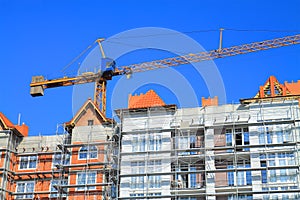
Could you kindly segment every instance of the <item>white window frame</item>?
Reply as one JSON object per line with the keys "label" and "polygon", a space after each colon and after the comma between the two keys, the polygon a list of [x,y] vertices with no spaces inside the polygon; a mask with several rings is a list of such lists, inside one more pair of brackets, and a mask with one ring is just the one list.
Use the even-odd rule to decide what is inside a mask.
{"label": "white window frame", "polygon": [[[236,171],[238,172],[233,171],[233,175],[234,185],[232,186],[247,186],[247,170],[243,171]],[[242,164],[238,164],[237,166],[231,165],[234,167],[230,169],[235,169],[235,167],[239,168],[243,168],[247,169],[246,165],[250,165],[249,169],[250,167],[251,169],[251,163],[245,160],[244,159]],[[240,173],[243,178],[242,184],[241,181],[242,180],[238,180],[239,176]],[[253,181],[252,179],[252,183],[253,185]],[[228,174],[227,175],[228,177]],[[228,182],[227,183],[228,185]]]}
{"label": "white window frame", "polygon": [[[76,189],[78,191],[92,190],[96,190],[96,186],[88,186],[89,183],[88,182],[89,178],[91,174],[95,174],[95,180],[93,181],[94,182],[89,184],[93,184],[97,183],[97,172],[95,171],[89,171],[87,172],[77,172],[76,177],[76,184],[79,185],[85,185],[87,186],[81,187],[77,186]],[[78,181],[79,174],[86,174],[85,177],[85,182],[84,184],[80,184],[78,183],[79,179]]]}
{"label": "white window frame", "polygon": [[[179,150],[183,150],[190,149],[188,150],[195,148],[197,145],[197,136],[196,132],[192,132],[188,131],[187,132],[183,132],[182,134],[175,136],[175,149]],[[196,152],[186,151],[181,151],[183,152],[178,152],[178,155],[185,155],[196,154]]]}
{"label": "white window frame", "polygon": [[138,135],[133,135],[131,141],[131,151],[134,152],[157,151],[161,151],[163,147],[163,135],[159,133],[155,133],[148,135],[148,136],[144,134]]}
{"label": "white window frame", "polygon": [[[37,168],[38,160],[38,156],[20,156],[19,159],[19,170],[37,169],[35,168]],[[35,161],[35,167],[30,167],[29,168],[30,164],[31,157],[35,157],[36,158]],[[22,164],[22,158],[27,158],[27,161],[26,168],[21,168]]]}
{"label": "white window frame", "polygon": [[140,135],[138,136],[133,136],[132,139],[132,152],[145,152],[147,149],[147,145],[146,136],[144,135]]}
{"label": "white window frame", "polygon": [[[160,151],[162,148],[162,136],[158,134],[154,134],[156,135],[149,135],[148,143],[148,147],[147,150],[150,151]],[[149,139],[152,137],[153,141],[153,147],[150,143],[152,140]]]}
{"label": "white window frame", "polygon": [[[27,189],[28,184],[29,184],[33,183],[33,187],[32,194],[28,194],[16,195],[16,199],[33,199],[34,195],[35,186],[35,182],[33,181],[24,181],[20,182],[17,182],[16,185],[16,193],[32,193],[30,192],[32,191],[28,192]],[[21,191],[18,192],[19,186],[20,188],[19,184],[25,184],[24,189],[25,190]]]}
{"label": "white window frame", "polygon": [[[250,135],[249,131],[248,127],[244,127],[244,126],[242,127],[233,129],[231,128],[226,129],[225,132],[226,136],[227,134],[229,135],[230,133],[231,137],[231,145],[228,145],[226,140],[226,144],[225,145],[229,147],[237,145],[236,144],[236,136],[237,134],[241,134],[242,146],[246,145],[250,145],[249,144],[245,144],[245,133],[248,133],[249,141],[250,143]],[[238,129],[241,129],[239,132]],[[245,130],[247,130],[248,128],[248,131]]]}
{"label": "white window frame", "polygon": [[148,188],[161,188],[162,186],[162,179],[161,175],[149,175],[147,176]]}
{"label": "white window frame", "polygon": [[[82,146],[78,151],[78,160],[87,160],[94,159],[98,159],[98,150],[97,146],[93,145],[84,145],[86,146]],[[88,155],[84,158],[81,158],[80,154],[81,155],[82,154],[86,154]],[[96,157],[92,157],[91,159],[91,154],[94,154],[92,153],[96,153]],[[87,149],[87,151],[82,151],[82,147],[83,148],[86,147]],[[96,150],[91,151],[90,149],[93,147],[95,147]]]}
{"label": "white window frame", "polygon": [[[133,176],[131,177],[130,188],[133,189],[143,189],[145,186],[146,185],[145,180],[146,179],[145,176]],[[131,164],[131,173],[134,174],[141,174],[145,173],[146,162],[144,161],[132,161]]]}

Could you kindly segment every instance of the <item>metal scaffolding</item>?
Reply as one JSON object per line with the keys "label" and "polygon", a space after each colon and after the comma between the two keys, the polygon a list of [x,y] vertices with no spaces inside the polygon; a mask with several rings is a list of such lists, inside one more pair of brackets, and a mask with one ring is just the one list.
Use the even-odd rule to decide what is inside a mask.
{"label": "metal scaffolding", "polygon": [[[228,109],[224,111],[212,110],[208,108],[199,108],[196,113],[177,114],[185,110],[178,111],[175,107],[172,112],[166,108],[129,109],[117,110],[122,126],[121,134],[122,142],[120,152],[119,199],[151,199],[160,198],[177,199],[186,198],[195,199],[250,198],[258,199],[264,198],[269,199],[281,194],[283,199],[287,195],[291,198],[300,198],[299,171],[299,152],[300,114],[298,104],[293,101],[277,102],[278,106],[273,102],[262,103],[255,105],[232,105],[232,110]],[[161,135],[162,141],[161,148],[148,150],[146,146],[151,146],[152,136]],[[158,164],[155,171],[148,170],[153,160],[161,160],[161,169]],[[159,188],[151,185],[151,176],[160,176]],[[142,147],[133,147],[137,144],[136,140]],[[133,171],[130,166],[138,169]],[[263,138],[264,142],[258,141]],[[161,123],[165,121],[168,125]],[[281,107],[285,104],[289,106]]]}

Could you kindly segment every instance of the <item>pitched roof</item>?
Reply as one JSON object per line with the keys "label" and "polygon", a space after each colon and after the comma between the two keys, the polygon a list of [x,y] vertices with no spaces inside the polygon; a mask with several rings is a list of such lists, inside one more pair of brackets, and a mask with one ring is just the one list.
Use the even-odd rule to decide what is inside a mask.
{"label": "pitched roof", "polygon": [[296,95],[300,95],[300,80],[297,81],[299,82],[291,82],[293,83],[284,82],[284,84],[282,84],[277,80],[275,76],[270,76],[262,87],[261,85],[259,91],[256,95],[255,98],[272,97],[279,96]]}
{"label": "pitched roof", "polygon": [[0,113],[0,120],[2,124],[3,124],[5,129],[14,128],[14,124],[1,112]]}
{"label": "pitched roof", "polygon": [[144,94],[141,93],[140,95],[129,95],[128,103],[128,107],[129,109],[136,108],[144,108],[158,106],[165,106],[166,104],[154,90],[150,90]]}
{"label": "pitched roof", "polygon": [[88,107],[92,107],[94,112],[96,112],[97,116],[99,116],[100,120],[105,123],[112,123],[112,120],[106,117],[95,104],[90,98],[83,104],[83,105],[76,114],[70,121],[65,123],[67,127],[70,127],[72,129],[83,115],[85,114]]}
{"label": "pitched roof", "polygon": [[290,83],[286,82],[283,84],[278,81],[275,76],[270,76],[265,83],[265,84],[259,87],[259,90],[256,95],[252,98],[244,99],[240,99],[240,102],[244,104],[252,103],[253,102],[257,102],[257,100],[260,100],[265,99],[265,100],[277,98],[280,99],[284,98],[287,99],[298,99],[299,101],[299,106],[300,104],[300,79],[299,81]]}
{"label": "pitched roof", "polygon": [[22,136],[28,136],[29,128],[28,126],[24,124],[20,125],[14,125],[1,111],[0,114],[0,121],[3,126],[3,127],[5,130],[12,129],[16,131],[16,133],[21,135]]}
{"label": "pitched roof", "polygon": [[294,82],[290,83],[286,82],[284,84],[288,90],[289,90],[291,94],[296,95],[300,95],[300,80],[296,81],[298,82]]}

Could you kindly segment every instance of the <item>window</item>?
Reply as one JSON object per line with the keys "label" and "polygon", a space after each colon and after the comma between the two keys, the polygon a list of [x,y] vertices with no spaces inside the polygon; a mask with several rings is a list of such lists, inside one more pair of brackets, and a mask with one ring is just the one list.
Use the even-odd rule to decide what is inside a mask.
{"label": "window", "polygon": [[[162,168],[162,165],[161,160],[151,160],[149,161],[148,162],[148,172],[150,173],[157,172],[161,172]],[[148,176],[149,188],[160,188],[161,186],[161,176],[159,175],[157,176]]]}
{"label": "window", "polygon": [[[250,143],[249,137],[249,133],[248,128],[237,128],[235,129],[226,129],[225,133],[226,141],[226,146],[241,145],[249,145]],[[243,148],[244,151],[249,151],[249,148]],[[232,150],[228,150],[228,152],[232,152]]]}
{"label": "window", "polygon": [[[187,150],[192,148],[196,148],[196,135],[186,135],[182,136],[178,136],[176,137],[176,141],[175,148],[179,150]],[[183,152],[178,152],[178,155],[193,155],[197,154],[196,152],[186,151],[181,151]]]}
{"label": "window", "polygon": [[175,136],[174,141],[174,145],[175,149],[182,150],[189,150],[189,151],[180,151],[179,150],[178,155],[194,155],[198,153],[195,151],[190,151],[191,150],[189,149],[198,148],[200,145],[200,140],[198,136],[197,137],[196,132],[192,132],[186,131],[188,132],[180,132],[180,134]]}
{"label": "window", "polygon": [[142,193],[132,193],[131,192],[130,197],[140,197],[145,195]]}
{"label": "window", "polygon": [[286,126],[287,125],[275,125],[273,126],[264,127],[260,127],[258,128],[259,136],[259,143],[262,144],[266,144],[277,143],[281,144],[286,142],[290,142],[293,141],[292,133],[290,125]]}
{"label": "window", "polygon": [[277,131],[277,142],[279,143],[283,143],[283,134],[280,130],[278,133]]}
{"label": "window", "polygon": [[[228,182],[228,186],[233,186],[234,184],[234,173],[235,172],[231,171],[227,173]],[[228,169],[233,169],[233,167],[234,166],[230,165],[229,164]]]}
{"label": "window", "polygon": [[276,170],[271,169],[273,170],[269,170],[270,174],[270,182],[276,182]]}
{"label": "window", "polygon": [[[96,182],[96,177],[97,173],[95,172],[78,172],[77,175],[77,183],[78,185],[82,185],[95,184]],[[83,187],[77,187],[77,190],[91,190],[96,189],[96,186],[87,186]]]}
{"label": "window", "polygon": [[161,196],[161,193],[148,193],[148,196]]}
{"label": "window", "polygon": [[140,147],[139,151],[145,151],[146,142],[145,137],[146,136],[141,136],[140,140],[139,149]]}
{"label": "window", "polygon": [[36,168],[37,164],[37,156],[23,156],[21,157],[20,158],[20,169],[32,169]]}
{"label": "window", "polygon": [[[269,169],[268,171],[264,170],[262,172],[262,179],[264,184],[268,181],[275,183],[276,182],[284,182],[282,183],[290,182],[295,183],[296,181],[297,172],[295,169],[283,168],[281,169]],[[293,153],[275,153],[271,154],[262,154],[260,155],[261,163],[261,167],[266,167],[266,166],[270,167],[275,166],[285,166],[294,165],[295,163],[295,158]]]}
{"label": "window", "polygon": [[147,150],[152,150],[157,151],[161,150],[162,140],[160,135],[155,135],[157,136],[151,135],[149,137],[149,149]]}
{"label": "window", "polygon": [[[50,190],[50,198],[53,198],[58,197],[58,187],[61,186],[66,185],[68,184],[68,180],[53,180],[51,181]],[[62,196],[65,197],[66,197],[66,193],[62,193]]]}
{"label": "window", "polygon": [[133,137],[132,140],[132,152],[136,152],[139,151],[138,148],[138,143],[139,145],[138,141],[138,137]]}
{"label": "window", "polygon": [[[190,174],[189,175],[189,180],[190,178],[189,183],[189,187],[192,188],[196,188],[197,186],[197,179],[196,175],[198,175],[196,173],[192,173]],[[190,171],[196,171],[196,167],[190,167]]]}
{"label": "window", "polygon": [[176,172],[186,172],[184,173],[176,173],[175,176],[175,180],[173,181],[174,187],[179,188],[196,188],[197,186],[197,174],[195,173],[188,173],[191,172],[196,171],[196,169],[195,165],[189,164],[181,164],[177,165],[172,167],[174,167]]}
{"label": "window", "polygon": [[253,199],[252,195],[229,195],[228,198],[228,200],[252,200]]}
{"label": "window", "polygon": [[231,129],[226,129],[226,146],[232,146],[233,145],[232,140],[232,134]]}
{"label": "window", "polygon": [[187,135],[186,137],[182,136],[181,138],[181,136],[176,138],[177,139],[176,144],[176,149],[184,150],[189,148],[189,144],[188,140],[189,142],[189,138]]}
{"label": "window", "polygon": [[54,154],[53,159],[53,166],[62,165],[66,165],[70,164],[70,155],[69,153],[63,154],[59,152],[59,153]]}
{"label": "window", "polygon": [[162,168],[161,160],[151,160],[149,161],[148,162],[148,166],[147,164],[148,168],[148,173],[159,172],[161,172]]}
{"label": "window", "polygon": [[147,139],[145,135],[135,136],[132,139],[131,146],[132,144],[132,152],[136,152],[153,151],[157,151],[161,150],[162,146],[162,139],[161,135],[155,134],[151,134],[147,137]]}
{"label": "window", "polygon": [[282,194],[282,200],[289,200],[289,195],[284,194],[283,196]]}
{"label": "window", "polygon": [[34,182],[18,182],[17,184],[16,191],[17,193],[21,193],[21,195],[17,195],[16,198],[17,199],[33,199],[34,186]]}
{"label": "window", "polygon": [[148,177],[149,181],[149,188],[160,188],[161,186],[161,176],[150,176]]}
{"label": "window", "polygon": [[[136,162],[131,162],[131,173],[134,174],[141,174],[145,173],[145,162],[143,161],[140,161]],[[143,176],[139,176],[135,177],[131,177],[131,189],[133,189],[140,188],[140,189],[144,188],[144,181],[145,177]]]}
{"label": "window", "polygon": [[[252,185],[252,178],[251,171],[245,170],[247,171],[242,171],[238,170],[237,172],[231,171],[227,172],[227,178],[229,187],[230,186],[239,185],[239,186],[244,185]],[[248,161],[244,160],[245,161],[240,161],[240,162],[237,166],[237,168],[250,168],[250,165]],[[227,168],[229,169],[233,169],[236,167],[232,165],[228,165]]]}
{"label": "window", "polygon": [[93,159],[97,158],[98,154],[98,151],[96,146],[84,146],[80,148],[79,153],[79,159]]}
{"label": "window", "polygon": [[[191,135],[190,138],[190,148],[193,149],[191,148],[196,148],[196,135]],[[198,152],[191,151],[190,154],[192,155],[196,155],[197,153]]]}
{"label": "window", "polygon": [[145,151],[146,141],[145,137],[146,136],[142,135],[138,137],[137,136],[133,137],[132,144],[132,152],[141,152]]}
{"label": "window", "polygon": [[[261,175],[262,179],[261,177],[262,183],[267,183],[267,171],[266,170],[262,170],[261,173]],[[266,161],[261,161],[261,167],[266,167]]]}
{"label": "window", "polygon": [[[252,185],[252,175],[250,170],[247,170],[246,173],[246,184],[248,185]],[[251,168],[251,165],[250,164],[246,164],[245,167],[247,168]]]}
{"label": "window", "polygon": [[260,127],[258,128],[259,136],[259,143],[262,144],[267,144],[265,143],[269,144],[273,143],[273,138],[275,134],[275,133],[272,132],[270,128],[271,127]]}
{"label": "window", "polygon": [[88,120],[88,126],[93,126],[94,124],[94,120]]}

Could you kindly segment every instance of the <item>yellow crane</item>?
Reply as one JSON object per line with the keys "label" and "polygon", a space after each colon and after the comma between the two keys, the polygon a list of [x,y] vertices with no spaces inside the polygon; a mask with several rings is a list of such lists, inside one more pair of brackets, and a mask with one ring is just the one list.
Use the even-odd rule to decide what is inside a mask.
{"label": "yellow crane", "polygon": [[221,47],[222,35],[222,29],[220,35],[220,44],[219,49],[206,52],[191,53],[186,55],[173,57],[130,65],[118,67],[115,66],[115,62],[109,58],[105,58],[101,43],[103,39],[95,40],[98,42],[103,58],[103,62],[105,66],[104,70],[97,73],[89,72],[73,77],[64,77],[56,79],[47,80],[42,76],[33,76],[30,86],[30,93],[33,97],[38,96],[44,96],[44,89],[66,86],[95,82],[94,102],[100,109],[103,114],[106,114],[106,91],[107,81],[112,79],[113,76],[128,75],[132,73],[143,72],[156,69],[169,67],[215,59],[243,54],[287,46],[298,44],[300,43],[300,34],[256,42],[245,44],[224,48]]}

